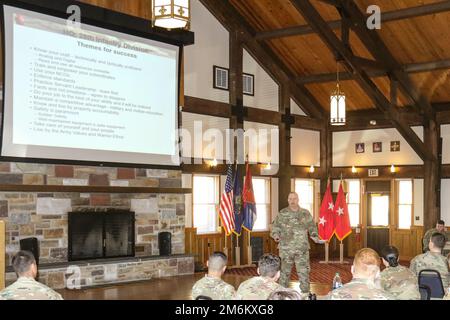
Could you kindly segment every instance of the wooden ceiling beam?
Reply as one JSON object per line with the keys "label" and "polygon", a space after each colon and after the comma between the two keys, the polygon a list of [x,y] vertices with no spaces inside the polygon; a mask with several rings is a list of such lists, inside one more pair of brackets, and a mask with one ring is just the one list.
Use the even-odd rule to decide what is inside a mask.
{"label": "wooden ceiling beam", "polygon": [[[422,63],[413,63],[404,65],[400,68],[408,73],[417,73],[426,72],[443,69],[450,69],[450,59],[443,59],[445,60],[440,60]],[[300,84],[319,83],[333,82],[336,81],[336,73],[324,73],[318,74],[305,76],[301,76],[296,78],[296,82]],[[388,76],[387,70],[367,70],[368,77],[381,77]],[[354,80],[355,76],[351,73],[347,72],[340,72],[339,76],[341,80]]]}
{"label": "wooden ceiling beam", "polygon": [[361,87],[372,100],[378,109],[388,114],[394,126],[410,145],[422,160],[433,159],[433,155],[406,122],[400,116],[399,110],[390,103],[383,94],[371,80],[365,71],[354,60],[351,52],[337,37],[331,28],[327,24],[311,3],[309,0],[291,0],[291,2],[297,9],[311,26],[319,35],[332,52],[338,52],[344,59],[346,63],[353,71],[357,77],[357,80]]}
{"label": "wooden ceiling beam", "polygon": [[330,5],[336,7],[337,5],[337,4],[336,0],[317,0],[325,4]]}
{"label": "wooden ceiling beam", "polygon": [[[450,11],[450,1],[442,1],[440,2],[412,7],[381,13],[381,22],[387,22],[407,19],[434,14]],[[291,27],[259,32],[255,35],[255,39],[260,40],[267,40],[284,37],[306,35],[316,33],[309,25],[302,25],[300,26]],[[334,20],[326,23],[333,30],[341,28],[341,20]]]}
{"label": "wooden ceiling beam", "polygon": [[399,88],[404,94],[413,104],[417,108],[419,112],[423,112],[427,119],[431,120],[435,119],[435,112],[425,97],[421,94],[407,74],[396,60],[384,43],[376,30],[371,30],[366,27],[366,16],[362,13],[358,7],[353,1],[345,0],[337,0],[339,3],[341,12],[351,21],[351,26],[362,42],[372,55],[379,63],[384,65],[384,69],[387,70],[391,79],[397,81]]}
{"label": "wooden ceiling beam", "polygon": [[289,88],[292,96],[308,116],[321,120],[326,118],[323,108],[311,93],[302,85],[297,84],[295,81],[296,76],[288,68],[267,45],[260,43],[254,39],[255,32],[240,14],[232,5],[229,0],[199,0],[229,32],[238,32],[244,42],[244,46],[253,57],[274,79],[279,85],[283,85]]}

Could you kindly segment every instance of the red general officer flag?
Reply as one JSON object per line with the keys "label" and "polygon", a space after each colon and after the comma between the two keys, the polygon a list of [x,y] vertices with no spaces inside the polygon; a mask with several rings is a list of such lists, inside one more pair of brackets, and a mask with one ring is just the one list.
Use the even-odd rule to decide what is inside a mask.
{"label": "red general officer flag", "polygon": [[343,193],[342,181],[341,181],[336,201],[334,208],[335,218],[335,233],[338,239],[341,241],[346,237],[352,232],[350,225],[350,221],[349,217],[348,208],[346,201],[344,191]]}
{"label": "red general officer flag", "polygon": [[327,188],[322,202],[319,217],[318,229],[319,237],[323,240],[329,241],[333,235],[334,230],[335,226],[334,219],[334,208],[332,196],[330,186],[330,182],[328,182]]}

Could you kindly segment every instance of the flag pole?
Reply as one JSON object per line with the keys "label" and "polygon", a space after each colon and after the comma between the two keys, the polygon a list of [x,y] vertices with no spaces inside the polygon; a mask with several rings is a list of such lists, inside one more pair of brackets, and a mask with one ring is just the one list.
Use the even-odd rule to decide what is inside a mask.
{"label": "flag pole", "polygon": [[340,263],[342,264],[344,263],[343,256],[344,246],[342,240],[340,242]]}
{"label": "flag pole", "polygon": [[227,236],[224,228],[222,226],[222,229],[224,233],[224,244],[223,253],[228,257],[227,239]]}
{"label": "flag pole", "polygon": [[240,253],[239,240],[239,236],[240,235],[236,234],[236,245],[235,250],[236,262],[236,266],[239,267],[240,265]]}
{"label": "flag pole", "polygon": [[253,262],[252,255],[251,238],[251,232],[252,231],[248,230],[248,244],[247,249],[248,261],[248,265],[251,266]]}

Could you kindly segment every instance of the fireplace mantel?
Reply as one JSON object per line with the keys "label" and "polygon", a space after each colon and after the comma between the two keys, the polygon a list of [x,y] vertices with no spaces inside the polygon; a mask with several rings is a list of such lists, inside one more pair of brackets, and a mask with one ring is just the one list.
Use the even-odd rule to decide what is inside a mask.
{"label": "fireplace mantel", "polygon": [[171,188],[149,187],[128,187],[106,186],[83,186],[61,185],[24,185],[4,184],[0,184],[0,192],[61,192],[68,193],[72,192],[85,193],[125,193],[158,194],[188,194],[192,193],[192,188]]}

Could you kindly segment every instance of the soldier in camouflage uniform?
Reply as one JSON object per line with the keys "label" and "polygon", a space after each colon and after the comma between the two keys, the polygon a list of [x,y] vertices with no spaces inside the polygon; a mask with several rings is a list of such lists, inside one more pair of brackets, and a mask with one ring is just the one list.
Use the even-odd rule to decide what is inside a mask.
{"label": "soldier in camouflage uniform", "polygon": [[426,232],[423,238],[423,252],[427,252],[429,250],[428,245],[430,241],[432,235],[437,232],[443,234],[445,237],[445,242],[449,241],[450,237],[450,232],[445,230],[445,223],[443,220],[439,220],[436,225],[436,228],[431,229]]}
{"label": "soldier in camouflage uniform", "polygon": [[353,264],[352,269],[353,278],[352,281],[330,292],[327,297],[330,300],[395,300],[395,297],[389,293],[381,289],[375,284],[375,280],[379,272],[380,257],[373,249],[367,248],[363,248],[356,253]]}
{"label": "soldier in camouflage uniform", "polygon": [[272,227],[271,235],[274,240],[279,243],[279,252],[282,262],[280,284],[287,288],[289,284],[290,277],[293,264],[295,262],[296,268],[300,282],[300,288],[303,293],[308,293],[310,289],[309,276],[310,270],[309,251],[310,247],[308,239],[308,233],[314,241],[319,243],[317,227],[313,220],[312,216],[308,210],[302,208],[298,206],[299,199],[297,193],[291,192],[288,197],[289,206],[281,210],[273,222]]}
{"label": "soldier in camouflage uniform", "polygon": [[440,274],[444,289],[446,289],[449,285],[449,268],[447,260],[441,253],[443,248],[445,244],[445,236],[440,233],[434,233],[431,237],[429,244],[429,251],[423,254],[417,256],[411,260],[410,267],[411,271],[418,276],[420,271],[426,269],[430,269],[438,271]]}
{"label": "soldier in camouflage uniform", "polygon": [[237,291],[238,299],[247,300],[267,300],[268,298],[273,292],[284,290],[286,289],[276,282],[280,276],[281,259],[273,254],[265,254],[260,258],[257,271],[260,276],[254,277],[241,283]]}
{"label": "soldier in camouflage uniform", "polygon": [[20,251],[13,257],[13,267],[18,277],[18,280],[0,292],[0,300],[62,300],[61,295],[43,284],[36,281],[35,279],[37,275],[37,266],[33,254],[27,251]]}
{"label": "soldier in camouflage uniform", "polygon": [[214,300],[231,300],[235,298],[235,288],[221,279],[226,269],[227,261],[226,255],[221,252],[214,252],[209,258],[207,263],[208,269],[208,274],[204,277],[196,282],[192,289],[192,298],[195,299],[199,296],[204,296],[209,297]]}
{"label": "soldier in camouflage uniform", "polygon": [[[449,282],[449,287],[447,289],[446,294],[443,299],[444,300],[450,300],[450,284]],[[450,252],[447,256],[447,260],[449,269],[450,271]]]}
{"label": "soldier in camouflage uniform", "polygon": [[399,300],[420,300],[420,295],[417,276],[412,271],[405,267],[398,264],[399,256],[399,252],[397,248],[392,246],[387,246],[382,249],[382,261],[386,268],[381,273],[379,279],[380,287],[391,294]]}

